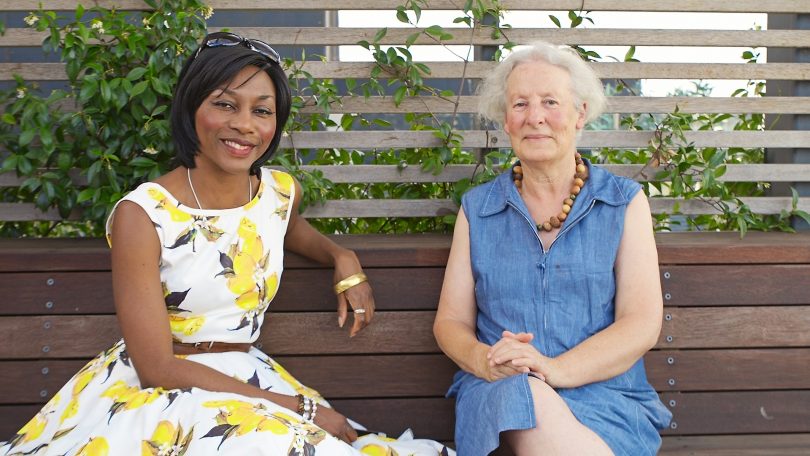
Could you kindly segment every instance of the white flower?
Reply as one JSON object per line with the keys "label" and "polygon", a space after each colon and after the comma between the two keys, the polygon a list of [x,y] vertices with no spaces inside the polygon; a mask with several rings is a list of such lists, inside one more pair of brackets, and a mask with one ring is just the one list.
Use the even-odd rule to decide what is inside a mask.
{"label": "white flower", "polygon": [[151,146],[147,147],[142,151],[146,154],[151,155],[156,155],[158,152],[158,150],[157,150]]}
{"label": "white flower", "polygon": [[39,21],[39,17],[34,14],[35,13],[31,13],[26,17],[24,18],[24,22],[29,26],[33,26]]}
{"label": "white flower", "polygon": [[99,20],[93,20],[91,23],[91,28],[98,31],[99,34],[104,34],[105,32],[105,28],[104,30],[103,23]]}
{"label": "white flower", "polygon": [[142,20],[142,22],[144,26],[148,26],[150,25],[150,21],[149,18],[145,17]]}
{"label": "white flower", "polygon": [[169,25],[166,19],[165,21],[164,19],[163,23],[164,27],[168,29],[169,27]]}
{"label": "white flower", "polygon": [[24,98],[26,94],[26,90],[23,88],[19,88],[18,87],[16,96],[19,100],[20,99]]}
{"label": "white flower", "polygon": [[204,19],[208,19],[212,16],[214,12],[213,8],[209,6],[205,6],[204,8],[203,6],[202,12]]}

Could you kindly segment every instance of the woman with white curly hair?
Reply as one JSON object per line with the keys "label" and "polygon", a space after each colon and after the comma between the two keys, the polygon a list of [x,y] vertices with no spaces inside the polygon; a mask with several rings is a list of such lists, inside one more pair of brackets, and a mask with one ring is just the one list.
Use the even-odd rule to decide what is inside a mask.
{"label": "woman with white curly hair", "polygon": [[642,357],[658,341],[663,310],[656,249],[649,205],[640,185],[591,164],[577,153],[576,140],[586,123],[600,115],[606,103],[601,81],[572,48],[539,42],[510,54],[487,78],[480,89],[480,113],[504,128],[518,161],[509,172],[463,195],[433,331],[442,350],[461,367],[448,394],[456,397],[456,441],[458,453],[467,456],[487,455],[502,443],[519,455],[655,455],[661,442],[658,430],[668,425],[671,415],[647,380]]}

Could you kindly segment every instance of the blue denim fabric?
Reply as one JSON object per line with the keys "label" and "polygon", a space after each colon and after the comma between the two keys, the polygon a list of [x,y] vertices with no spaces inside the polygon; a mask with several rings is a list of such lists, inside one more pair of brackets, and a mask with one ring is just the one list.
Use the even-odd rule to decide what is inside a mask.
{"label": "blue denim fabric", "polygon": [[[558,356],[614,322],[615,277],[613,269],[623,229],[626,206],[641,187],[634,181],[616,176],[585,161],[591,173],[566,222],[554,242],[544,249],[524,203],[507,173],[468,192],[462,199],[462,206],[469,221],[471,257],[477,305],[477,338],[490,346],[500,339],[503,330],[535,333],[533,343],[540,352],[550,357]],[[598,434],[617,455],[655,455],[662,441],[657,430],[668,426],[671,415],[647,380],[643,360],[639,360],[627,372],[610,379],[576,388],[557,390],[578,420]],[[526,373],[490,383],[460,370],[456,375],[447,396],[456,396],[456,420],[455,439],[459,456],[486,455],[499,446],[499,432],[536,427],[533,402]]]}

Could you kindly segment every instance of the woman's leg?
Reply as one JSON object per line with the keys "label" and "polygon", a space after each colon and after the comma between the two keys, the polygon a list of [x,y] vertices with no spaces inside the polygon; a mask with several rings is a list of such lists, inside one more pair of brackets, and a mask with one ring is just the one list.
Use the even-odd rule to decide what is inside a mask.
{"label": "woman's leg", "polygon": [[613,452],[597,434],[579,422],[570,410],[564,400],[549,386],[544,382],[529,375],[529,382],[533,396],[537,426],[533,429],[509,431],[503,433],[504,439],[518,456],[541,455],[545,456],[562,455],[612,456]]}

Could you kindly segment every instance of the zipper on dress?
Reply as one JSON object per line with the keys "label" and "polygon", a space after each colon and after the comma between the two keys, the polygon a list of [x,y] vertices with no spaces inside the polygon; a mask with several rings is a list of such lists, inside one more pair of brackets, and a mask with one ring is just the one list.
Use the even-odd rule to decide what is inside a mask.
{"label": "zipper on dress", "polygon": [[588,208],[578,217],[569,224],[564,224],[563,228],[553,240],[549,247],[549,251],[550,251],[557,239],[561,237],[565,233],[569,230],[589,213],[595,205],[596,199],[592,199],[590,204]]}

